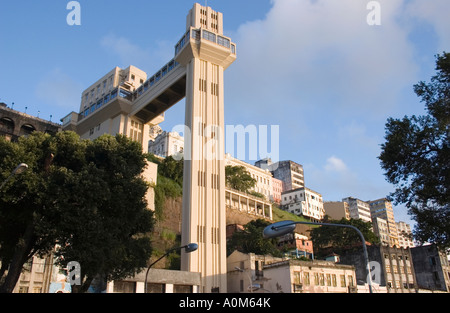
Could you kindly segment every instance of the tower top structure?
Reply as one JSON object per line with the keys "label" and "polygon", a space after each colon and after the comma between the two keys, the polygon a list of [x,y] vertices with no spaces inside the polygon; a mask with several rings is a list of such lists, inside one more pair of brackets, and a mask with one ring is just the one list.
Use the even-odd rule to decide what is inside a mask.
{"label": "tower top structure", "polygon": [[210,7],[200,5],[199,3],[195,3],[193,7],[187,16],[186,23],[186,32],[192,27],[198,29],[202,28],[219,35],[223,35],[223,13],[215,11]]}

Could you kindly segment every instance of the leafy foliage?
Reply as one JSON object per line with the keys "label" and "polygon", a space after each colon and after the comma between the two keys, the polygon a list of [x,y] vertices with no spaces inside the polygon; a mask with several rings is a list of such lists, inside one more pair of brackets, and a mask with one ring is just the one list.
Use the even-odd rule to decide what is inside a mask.
{"label": "leafy foliage", "polygon": [[[321,255],[324,250],[327,255],[330,246],[334,252],[338,253],[343,250],[352,248],[356,246],[359,248],[361,244],[361,239],[358,234],[354,229],[343,227],[321,226],[312,228],[310,233],[316,255]],[[344,218],[338,221],[326,219],[322,222],[327,223],[349,225],[353,226],[359,229],[363,235],[365,240],[373,244],[379,243],[379,238],[371,231],[372,224],[359,219],[352,219],[348,220]]]}
{"label": "leafy foliage", "polygon": [[417,224],[414,234],[417,239],[422,242],[434,242],[444,248],[450,248],[450,53],[445,53],[437,56],[436,66],[437,74],[433,76],[430,83],[421,82],[414,86],[414,91],[425,105],[428,114],[423,116],[406,116],[401,119],[389,118],[386,125],[386,131],[385,142],[382,146],[382,151],[379,157],[388,182],[396,185],[396,191],[390,196],[396,204],[404,203]]}
{"label": "leafy foliage", "polygon": [[265,254],[271,254],[274,256],[281,256],[281,252],[277,248],[277,239],[267,239],[263,238],[263,229],[272,223],[262,219],[258,219],[250,222],[245,225],[243,231],[235,232],[230,240],[227,245],[228,254],[231,254],[234,250],[238,250],[244,253],[252,253],[264,255]]}
{"label": "leafy foliage", "polygon": [[241,166],[226,166],[225,170],[226,178],[226,185],[231,188],[243,192],[248,192],[256,183],[256,179],[252,178],[250,174],[245,167]]}

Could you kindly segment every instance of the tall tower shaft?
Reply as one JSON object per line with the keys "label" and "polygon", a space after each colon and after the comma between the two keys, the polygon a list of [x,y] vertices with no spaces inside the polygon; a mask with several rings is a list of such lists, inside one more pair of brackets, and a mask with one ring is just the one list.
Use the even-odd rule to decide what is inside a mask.
{"label": "tall tower shaft", "polygon": [[236,46],[230,39],[222,35],[223,27],[222,13],[214,11],[210,8],[195,4],[187,16],[187,31],[176,47],[175,61],[186,67],[186,91],[185,132],[183,192],[182,227],[182,245],[195,241],[200,246],[197,253],[187,254],[183,253],[181,263],[182,270],[202,273],[202,292],[226,292],[226,230],[224,136],[224,71],[236,58]]}

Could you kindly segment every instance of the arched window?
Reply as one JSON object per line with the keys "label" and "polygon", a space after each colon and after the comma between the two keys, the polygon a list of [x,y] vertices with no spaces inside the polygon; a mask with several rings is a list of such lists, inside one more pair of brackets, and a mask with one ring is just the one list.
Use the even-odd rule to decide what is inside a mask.
{"label": "arched window", "polygon": [[20,131],[19,136],[27,136],[31,134],[32,132],[36,130],[35,127],[30,124],[25,124],[21,127]]}
{"label": "arched window", "polygon": [[4,117],[0,119],[0,131],[1,131],[13,134],[12,133],[14,132],[15,125],[14,121],[10,118],[6,117]]}

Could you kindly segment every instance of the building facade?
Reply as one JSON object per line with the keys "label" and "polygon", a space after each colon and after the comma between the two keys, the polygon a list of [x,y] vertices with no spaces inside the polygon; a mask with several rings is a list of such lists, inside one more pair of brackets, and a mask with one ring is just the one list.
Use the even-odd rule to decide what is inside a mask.
{"label": "building facade", "polygon": [[11,141],[17,141],[19,137],[28,135],[35,131],[37,131],[51,134],[55,134],[62,129],[61,125],[36,117],[32,116],[28,114],[17,111],[7,107],[6,103],[0,103],[0,135]]}
{"label": "building facade", "polygon": [[312,190],[308,188],[304,187],[288,191],[282,193],[281,205],[281,209],[289,212],[299,216],[304,216],[312,220],[321,221],[325,216],[325,212],[323,203],[323,199],[321,194]]}
{"label": "building facade", "polygon": [[140,273],[132,277],[124,279],[124,280],[108,282],[106,289],[106,293],[145,293],[145,290],[147,289],[147,293],[200,293],[201,277],[200,273],[197,273],[178,271],[159,269],[150,269],[147,278],[147,288],[145,286],[145,277],[146,271]]}
{"label": "building facade", "polygon": [[160,157],[164,158],[169,156],[173,156],[181,158],[184,150],[184,139],[179,133],[175,132],[165,132],[165,131],[160,134],[153,140],[150,140],[148,144],[148,152]]}
{"label": "building facade", "polygon": [[348,207],[350,218],[356,219],[360,219],[366,222],[372,222],[370,207],[370,205],[366,202],[352,197],[348,197],[341,200],[348,203]]}
{"label": "building facade", "polygon": [[165,119],[163,114],[157,116],[149,121],[140,118],[132,113],[132,100],[138,89],[145,84],[150,84],[147,80],[147,74],[143,71],[133,66],[130,66],[125,69],[115,68],[109,72],[86,89],[82,93],[79,113],[72,112],[61,120],[63,124],[63,130],[72,130],[78,133],[81,138],[93,140],[104,134],[110,134],[112,135],[121,134],[125,135],[141,144],[144,152],[148,152],[148,147],[150,128],[160,123]]}
{"label": "building facade", "polygon": [[313,242],[308,237],[295,231],[285,235],[278,238],[278,247],[283,250],[288,249],[288,254],[296,258],[304,257],[310,259],[314,259]]}
{"label": "building facade", "polygon": [[[379,290],[385,290],[389,293],[414,293],[418,292],[418,286],[414,270],[414,266],[410,249],[406,249],[380,245],[369,245],[367,249],[370,262],[372,278],[373,292],[384,292]],[[356,274],[356,278],[359,285],[368,285],[368,280],[367,267],[362,250],[361,251],[353,250],[346,251],[340,254],[340,263],[345,264],[350,264],[355,266]]]}
{"label": "building facade", "polygon": [[411,248],[415,247],[414,241],[413,241],[412,237],[412,233],[410,224],[408,224],[402,221],[398,222],[396,222],[396,225],[398,234],[399,246],[405,248],[409,247]]}
{"label": "building facade", "polygon": [[385,245],[389,245],[390,243],[390,235],[387,221],[386,220],[379,217],[376,217],[372,219],[373,231],[375,235],[379,238],[381,244]]}
{"label": "building facade", "polygon": [[353,266],[338,264],[326,261],[309,261],[287,260],[279,262],[268,264],[264,266],[264,277],[268,280],[264,285],[265,289],[274,293],[278,292],[291,293],[356,293],[356,280],[355,269]]}
{"label": "building facade", "polygon": [[291,190],[305,187],[304,173],[303,166],[295,162],[289,160],[285,161],[281,161],[274,163],[270,160],[272,159],[268,158],[255,162],[255,166],[265,169],[269,170],[272,174],[274,178],[281,180],[283,183],[283,192]]}
{"label": "building facade", "polygon": [[427,245],[411,248],[411,253],[416,277],[419,288],[433,292],[450,292],[450,269],[449,262],[445,253],[439,250],[437,246],[433,244],[434,245]]}
{"label": "building facade", "polygon": [[350,219],[349,206],[347,202],[340,202],[334,201],[336,202],[324,202],[323,206],[324,204],[325,215],[329,215],[330,219],[336,220],[340,220],[344,218],[348,220]]}

